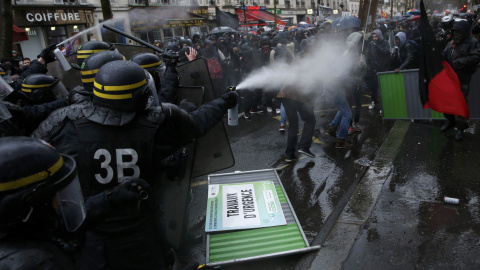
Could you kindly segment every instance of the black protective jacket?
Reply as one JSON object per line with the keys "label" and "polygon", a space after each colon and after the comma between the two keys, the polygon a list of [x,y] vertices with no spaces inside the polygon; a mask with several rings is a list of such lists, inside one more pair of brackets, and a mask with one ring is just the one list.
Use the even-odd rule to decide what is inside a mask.
{"label": "black protective jacket", "polygon": [[468,23],[462,21],[458,23],[453,27],[459,27],[462,32],[464,36],[464,40],[459,44],[454,44],[454,40],[448,43],[443,52],[443,58],[450,64],[457,74],[461,84],[469,84],[471,79],[472,74],[476,71],[477,66],[480,62],[480,44],[475,38],[471,37],[470,30]]}
{"label": "black protective jacket", "polygon": [[371,41],[368,46],[367,51],[366,60],[367,64],[368,72],[372,72],[374,73],[381,72],[387,70],[389,64],[390,52],[390,47],[388,41],[384,40],[381,31],[377,29],[372,32],[379,37],[378,41]]}
{"label": "black protective jacket", "polygon": [[406,41],[404,45],[400,47],[398,52],[397,55],[397,64],[400,64],[397,68],[401,70],[408,69],[413,69],[418,68],[418,58],[417,60],[418,55],[416,55],[416,50],[412,44],[408,41]]}

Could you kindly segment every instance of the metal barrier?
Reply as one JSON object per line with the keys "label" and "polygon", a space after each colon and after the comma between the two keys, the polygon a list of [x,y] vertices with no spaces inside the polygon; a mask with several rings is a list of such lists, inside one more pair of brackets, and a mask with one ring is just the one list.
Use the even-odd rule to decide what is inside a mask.
{"label": "metal barrier", "polygon": [[[419,69],[400,71],[399,73],[389,72],[381,72],[377,74],[379,79],[379,91],[382,107],[382,115],[384,119],[444,119],[443,114],[430,109],[424,109],[421,103],[419,93],[418,83]],[[480,107],[474,104],[480,104],[480,95],[479,91],[480,85],[480,68],[473,74],[470,86],[470,90],[468,100],[468,105],[472,120],[476,120],[480,119]]]}

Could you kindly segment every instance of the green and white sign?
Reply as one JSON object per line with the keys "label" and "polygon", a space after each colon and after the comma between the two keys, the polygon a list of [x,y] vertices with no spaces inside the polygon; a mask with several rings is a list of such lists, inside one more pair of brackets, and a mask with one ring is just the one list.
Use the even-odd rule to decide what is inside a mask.
{"label": "green and white sign", "polygon": [[256,182],[236,184],[223,184],[209,185],[208,192],[208,203],[207,207],[205,231],[208,232],[233,230],[246,229],[286,225],[286,221],[276,191],[273,181],[262,181]]}

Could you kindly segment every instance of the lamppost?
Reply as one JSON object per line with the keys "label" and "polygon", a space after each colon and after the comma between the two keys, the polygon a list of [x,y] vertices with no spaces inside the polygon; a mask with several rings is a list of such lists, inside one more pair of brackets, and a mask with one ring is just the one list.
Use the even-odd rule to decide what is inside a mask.
{"label": "lamppost", "polygon": [[246,0],[242,1],[242,6],[244,14],[244,20],[245,26],[245,30],[248,30],[247,24],[246,9],[245,1]]}

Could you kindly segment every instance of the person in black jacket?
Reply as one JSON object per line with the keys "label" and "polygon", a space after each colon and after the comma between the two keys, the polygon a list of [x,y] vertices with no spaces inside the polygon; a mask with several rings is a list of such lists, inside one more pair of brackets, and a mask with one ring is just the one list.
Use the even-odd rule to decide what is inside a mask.
{"label": "person in black jacket", "polygon": [[395,56],[396,63],[396,67],[394,70],[395,73],[397,73],[401,70],[408,69],[413,69],[418,68],[418,62],[416,53],[416,49],[412,43],[406,39],[406,34],[402,32],[396,33],[395,39],[398,49]]}
{"label": "person in black jacket", "polygon": [[[460,80],[461,90],[468,105],[468,97],[471,78],[477,67],[480,62],[480,45],[478,41],[471,36],[470,25],[467,21],[457,21],[452,28],[452,41],[448,43],[443,52],[443,57],[452,67]],[[468,128],[468,123],[464,117],[445,114],[444,115],[447,121],[441,128],[442,132],[454,127],[458,128],[455,138],[458,142],[459,141],[464,139],[463,133],[464,129]]]}
{"label": "person in black jacket", "polygon": [[[140,177],[151,185],[157,180],[159,163],[183,146],[204,134],[218,123],[231,107],[237,106],[238,95],[232,90],[221,97],[203,105],[189,114],[170,103],[162,103],[160,106],[145,108],[150,92],[148,78],[144,70],[135,63],[119,60],[110,62],[101,67],[95,77],[92,103],[85,105],[74,105],[66,109],[57,110],[33,133],[33,137],[42,139],[53,145],[58,151],[72,156],[77,160],[79,176],[83,194],[88,197],[97,195],[118,185],[127,177]],[[151,204],[140,204],[127,207],[111,213],[93,228],[87,231],[82,260],[82,269],[164,269],[162,249],[163,243],[153,233],[158,226],[152,214],[155,210]]]}
{"label": "person in black jacket", "polygon": [[373,109],[378,102],[377,98],[378,84],[378,78],[376,73],[381,72],[387,70],[389,63],[390,47],[388,41],[384,40],[382,33],[378,28],[372,32],[372,40],[369,44],[367,48],[366,60],[367,66],[367,81],[369,85],[371,92],[371,98],[372,102],[368,109]]}

